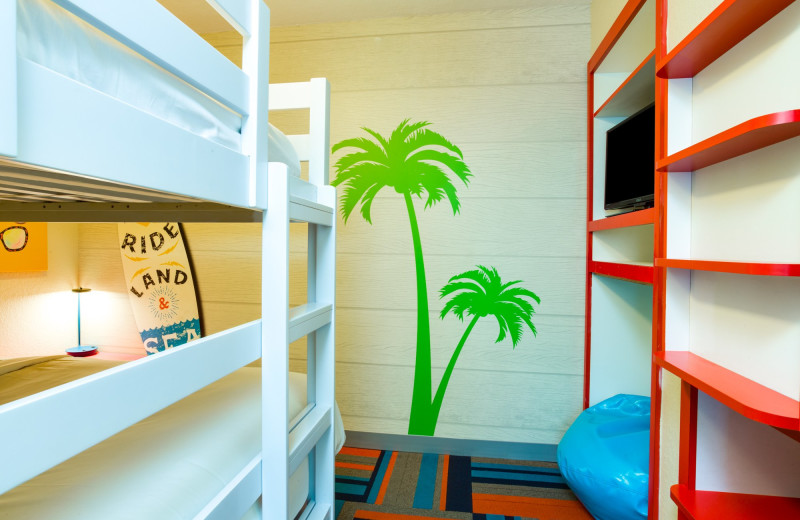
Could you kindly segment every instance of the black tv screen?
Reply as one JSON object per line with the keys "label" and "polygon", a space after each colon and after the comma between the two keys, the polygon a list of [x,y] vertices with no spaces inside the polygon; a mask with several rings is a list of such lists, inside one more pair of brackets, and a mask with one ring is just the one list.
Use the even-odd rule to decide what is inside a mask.
{"label": "black tv screen", "polygon": [[605,210],[618,209],[637,209],[652,206],[654,194],[655,152],[655,105],[651,104],[608,130],[606,137],[605,198],[604,205]]}

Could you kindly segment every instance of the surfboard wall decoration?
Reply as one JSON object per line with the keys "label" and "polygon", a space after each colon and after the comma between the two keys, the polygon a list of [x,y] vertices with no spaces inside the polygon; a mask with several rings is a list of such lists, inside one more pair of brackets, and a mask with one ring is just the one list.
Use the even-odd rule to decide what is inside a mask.
{"label": "surfboard wall decoration", "polygon": [[118,232],[124,276],[128,287],[129,298],[140,335],[147,353],[152,354],[180,345],[200,337],[201,329],[194,281],[179,224],[175,223],[119,223]]}

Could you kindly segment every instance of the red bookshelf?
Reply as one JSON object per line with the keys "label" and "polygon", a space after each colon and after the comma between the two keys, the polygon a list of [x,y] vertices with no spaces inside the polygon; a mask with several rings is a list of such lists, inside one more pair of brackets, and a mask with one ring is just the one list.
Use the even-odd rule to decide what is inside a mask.
{"label": "red bookshelf", "polygon": [[644,210],[634,211],[601,219],[590,221],[587,227],[588,232],[592,232],[613,229],[638,226],[642,225],[653,224],[655,219],[655,208],[650,208]]}
{"label": "red bookshelf", "polygon": [[655,363],[749,419],[780,428],[795,431],[800,430],[800,402],[764,386],[688,351],[662,351],[654,354],[653,358]]}
{"label": "red bookshelf", "polygon": [[589,271],[594,274],[620,279],[633,282],[647,284],[653,284],[654,274],[654,269],[652,266],[595,261],[591,261],[589,264]]}
{"label": "red bookshelf", "polygon": [[800,135],[800,110],[791,110],[757,117],[735,126],[665,158],[657,163],[657,171],[679,172],[694,171],[780,142]]}
{"label": "red bookshelf", "polygon": [[655,89],[655,51],[654,49],[611,95],[605,103],[594,113],[594,117],[627,117],[653,102]]}
{"label": "red bookshelf", "polygon": [[769,276],[800,276],[800,264],[753,263],[700,260],[670,259],[658,258],[655,262],[655,266],[727,273]]}
{"label": "red bookshelf", "polygon": [[683,485],[675,485],[670,488],[671,496],[681,512],[690,520],[715,520],[719,519],[734,520],[767,520],[800,518],[800,498],[717,492],[692,490]]}
{"label": "red bookshelf", "polygon": [[682,41],[658,63],[657,75],[662,78],[689,78],[694,76],[768,21],[795,0],[725,0]]}

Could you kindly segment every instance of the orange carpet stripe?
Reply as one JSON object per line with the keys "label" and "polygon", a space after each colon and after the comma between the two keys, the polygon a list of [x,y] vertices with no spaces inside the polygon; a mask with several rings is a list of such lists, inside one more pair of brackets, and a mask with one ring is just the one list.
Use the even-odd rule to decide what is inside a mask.
{"label": "orange carpet stripe", "polygon": [[376,499],[376,505],[382,505],[388,486],[395,464],[397,458],[398,452],[393,452],[388,464],[378,495]]}
{"label": "orange carpet stripe", "polygon": [[441,488],[440,501],[440,510],[445,512],[446,508],[447,489],[448,477],[449,459],[449,455],[443,455],[443,468]]}
{"label": "orange carpet stripe", "polygon": [[353,469],[371,471],[373,471],[375,467],[374,465],[368,465],[352,463],[342,462],[335,462],[335,467]]}
{"label": "orange carpet stripe", "polygon": [[354,514],[355,517],[367,520],[443,520],[440,518],[423,516],[399,514],[387,513],[372,511],[356,510]]}
{"label": "orange carpet stripe", "polygon": [[579,502],[567,500],[485,494],[472,493],[473,513],[486,514],[535,517],[540,520],[592,520],[591,516]]}
{"label": "orange carpet stripe", "polygon": [[341,454],[348,455],[360,456],[369,457],[377,459],[382,451],[378,450],[360,448],[350,447],[344,446],[340,451]]}

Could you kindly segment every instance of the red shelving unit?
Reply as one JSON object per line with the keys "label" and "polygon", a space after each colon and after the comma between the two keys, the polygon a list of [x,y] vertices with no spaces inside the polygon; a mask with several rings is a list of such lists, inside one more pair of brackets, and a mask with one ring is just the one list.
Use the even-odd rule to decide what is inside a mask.
{"label": "red shelving unit", "polygon": [[593,117],[624,117],[632,114],[651,103],[654,97],[655,85],[655,50],[653,50],[617,89],[595,113]]}
{"label": "red shelving unit", "polygon": [[777,143],[800,135],[800,110],[791,110],[757,117],[733,127],[665,158],[657,162],[657,170],[675,172],[695,171],[721,162]]}
{"label": "red shelving unit", "polygon": [[662,60],[657,64],[657,76],[668,79],[693,77],[793,2],[795,0],[725,0]]}
{"label": "red shelving unit", "polygon": [[688,351],[661,351],[654,354],[653,359],[656,364],[676,375],[694,387],[719,401],[742,415],[758,422],[793,431],[800,430],[800,402],[753,381],[743,376],[709,361]]}
{"label": "red shelving unit", "polygon": [[628,281],[646,284],[653,284],[654,274],[654,268],[651,266],[606,262],[592,261],[589,264],[589,271],[594,274],[601,275]]}
{"label": "red shelving unit", "polygon": [[800,276],[800,264],[755,263],[701,260],[673,259],[658,258],[655,262],[655,266],[675,268],[750,275],[773,276],[788,276],[793,277]]}
{"label": "red shelving unit", "polygon": [[688,518],[692,520],[770,520],[800,518],[800,498],[771,496],[691,490],[686,485],[675,485],[670,488],[671,496],[681,512]]}
{"label": "red shelving unit", "polygon": [[655,220],[655,208],[651,208],[643,210],[634,211],[601,219],[590,221],[586,229],[590,232],[638,226],[642,225],[653,224]]}

